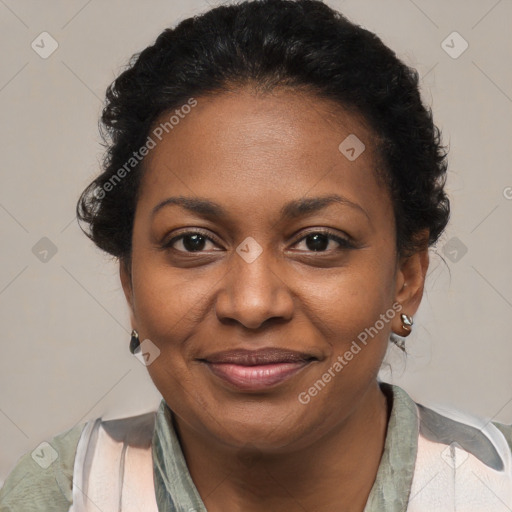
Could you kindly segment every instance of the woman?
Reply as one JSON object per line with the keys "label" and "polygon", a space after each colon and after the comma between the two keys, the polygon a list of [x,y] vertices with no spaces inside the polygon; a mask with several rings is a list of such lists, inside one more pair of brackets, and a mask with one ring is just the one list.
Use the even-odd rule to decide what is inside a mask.
{"label": "woman", "polygon": [[119,259],[121,281],[131,313],[133,334],[129,347],[145,364],[163,399],[157,413],[111,421],[98,420],[77,426],[19,462],[0,493],[0,510],[104,511],[366,511],[504,511],[512,508],[512,427],[480,420],[461,413],[441,413],[417,404],[401,389],[376,379],[390,340],[404,350],[422,297],[430,247],[436,243],[449,219],[449,202],[444,191],[446,155],[429,110],[420,101],[417,73],[403,64],[375,35],[357,26],[317,0],[261,0],[220,7],[164,31],[152,46],[139,53],[109,89],[102,119],[109,145],[102,174],[83,192],[77,216],[90,227],[88,234],[97,246]]}

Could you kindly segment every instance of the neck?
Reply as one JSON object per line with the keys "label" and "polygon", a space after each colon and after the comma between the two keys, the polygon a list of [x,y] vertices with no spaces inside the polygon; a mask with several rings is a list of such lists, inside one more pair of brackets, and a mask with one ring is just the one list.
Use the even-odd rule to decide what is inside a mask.
{"label": "neck", "polygon": [[271,455],[249,450],[243,457],[238,451],[200,437],[176,416],[174,416],[175,426],[190,474],[209,512],[229,510],[233,511],[256,512],[272,510],[314,510],[319,512],[333,509],[332,504],[336,502],[336,509],[352,512],[362,512],[375,479],[385,443],[389,411],[388,402],[376,381],[366,392],[351,415],[313,443],[299,450]]}

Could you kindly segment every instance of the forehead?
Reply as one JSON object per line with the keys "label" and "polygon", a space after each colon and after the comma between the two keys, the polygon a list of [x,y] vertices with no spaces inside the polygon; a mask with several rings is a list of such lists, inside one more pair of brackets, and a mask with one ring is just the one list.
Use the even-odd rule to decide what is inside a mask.
{"label": "forehead", "polygon": [[152,135],[156,144],[146,158],[140,198],[148,208],[169,196],[179,195],[209,197],[237,208],[242,205],[260,206],[278,201],[284,202],[299,197],[329,193],[339,193],[355,202],[364,203],[379,216],[379,208],[389,207],[384,187],[376,178],[378,160],[375,148],[375,137],[360,118],[343,110],[340,106],[311,94],[280,90],[258,95],[249,89],[236,92],[196,98],[197,105],[186,114],[173,118],[174,123],[165,125],[174,112],[163,114],[155,124],[152,133],[160,126],[167,126],[159,140]]}

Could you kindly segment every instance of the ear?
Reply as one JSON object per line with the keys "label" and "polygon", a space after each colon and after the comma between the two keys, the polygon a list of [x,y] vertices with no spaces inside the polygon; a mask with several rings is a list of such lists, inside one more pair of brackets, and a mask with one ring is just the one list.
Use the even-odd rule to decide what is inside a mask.
{"label": "ear", "polygon": [[[421,302],[423,295],[425,280],[429,264],[428,239],[429,230],[424,230],[418,235],[421,242],[421,249],[411,255],[403,256],[399,259],[397,266],[396,280],[395,285],[395,302],[398,302],[402,307],[400,314],[404,313],[412,317],[417,311]],[[395,333],[403,337],[408,335],[410,331],[404,329],[400,315],[396,315],[393,322],[392,328]]]}
{"label": "ear", "polygon": [[119,268],[120,278],[125,297],[129,306],[132,326],[132,328],[135,328],[134,321],[134,308],[132,280],[130,262],[125,259],[119,259]]}

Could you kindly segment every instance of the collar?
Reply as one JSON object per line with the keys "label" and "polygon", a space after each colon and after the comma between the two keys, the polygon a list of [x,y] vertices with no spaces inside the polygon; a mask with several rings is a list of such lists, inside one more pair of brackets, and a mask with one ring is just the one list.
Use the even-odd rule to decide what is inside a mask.
{"label": "collar", "polygon": [[[419,424],[416,404],[403,389],[395,385],[380,382],[379,385],[392,405],[388,425],[384,449],[375,481],[370,493],[364,512],[403,512],[407,509],[416,459],[418,440]],[[197,512],[208,512],[191,477],[173,424],[173,413],[163,399],[157,412],[155,428],[152,441],[155,488],[159,512],[174,512],[182,510],[193,510]]]}
{"label": "collar", "polygon": [[398,386],[380,382],[380,387],[392,404],[383,453],[374,484],[370,492],[364,512],[403,512],[407,510],[416,460],[418,444],[419,426],[417,407],[415,403],[403,389]]}
{"label": "collar", "polygon": [[173,424],[173,413],[163,399],[158,409],[152,442],[154,475],[156,498],[159,512],[193,511],[198,512],[208,512],[191,477]]}

